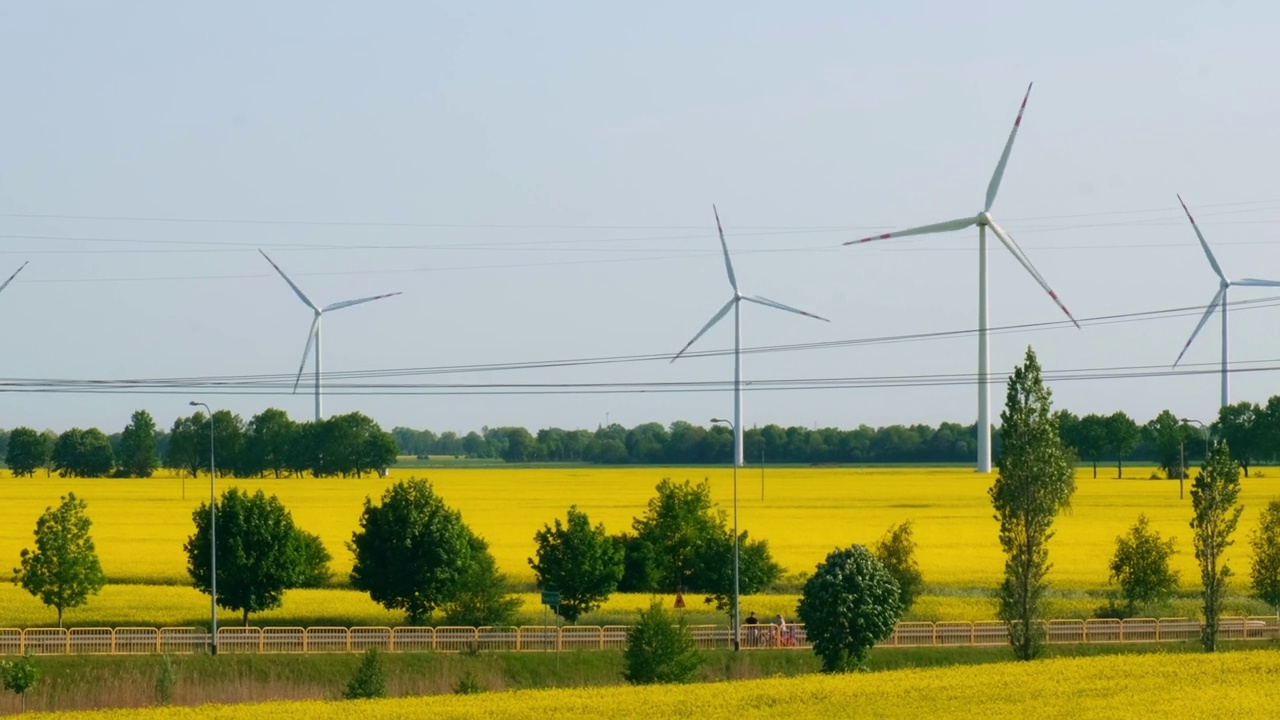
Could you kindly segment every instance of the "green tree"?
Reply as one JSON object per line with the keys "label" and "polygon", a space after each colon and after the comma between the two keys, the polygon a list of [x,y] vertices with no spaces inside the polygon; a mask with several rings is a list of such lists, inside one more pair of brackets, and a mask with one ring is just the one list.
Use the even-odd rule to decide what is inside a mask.
{"label": "green tree", "polygon": [[379,505],[366,498],[357,530],[348,545],[354,556],[351,583],[354,588],[369,592],[372,599],[387,608],[405,610],[410,624],[424,624],[435,608],[448,601],[471,566],[471,537],[458,512],[447,507],[427,480],[412,479],[396,483],[386,490]]}
{"label": "green tree", "polygon": [[51,469],[64,478],[78,476],[80,465],[80,457],[83,451],[84,441],[84,431],[79,428],[71,428],[58,435],[52,449],[51,458]]}
{"label": "green tree", "polygon": [[380,652],[375,648],[370,647],[366,650],[356,671],[344,691],[343,697],[348,700],[381,698],[387,696],[386,675]]}
{"label": "green tree", "polygon": [[[249,614],[280,607],[285,591],[301,585],[320,570],[306,564],[321,561],[327,567],[328,557],[317,558],[304,553],[306,543],[288,511],[275,496],[268,497],[259,489],[252,496],[233,488],[223,493],[216,507],[217,603],[221,607],[242,612],[244,624],[248,625]],[[192,515],[195,528],[184,547],[188,560],[188,572],[197,590],[210,593],[210,569],[209,506],[203,503]]]}
{"label": "green tree", "polygon": [[1024,364],[1016,368],[1008,383],[1006,406],[1001,416],[1002,449],[998,461],[999,474],[989,493],[1000,526],[999,540],[1006,557],[1004,579],[998,590],[998,617],[1009,625],[1010,642],[1018,659],[1029,660],[1038,656],[1043,641],[1040,620],[1043,613],[1042,602],[1049,568],[1047,544],[1053,535],[1052,525],[1057,514],[1068,507],[1075,489],[1072,454],[1063,446],[1051,409],[1051,392],[1043,385],[1040,367],[1033,349],[1028,348]]}
{"label": "green tree", "polygon": [[630,684],[679,683],[689,682],[702,664],[703,658],[698,652],[683,615],[674,618],[662,606],[659,601],[653,600],[648,609],[640,612],[637,623],[628,629],[626,647],[623,654],[624,665],[623,676]]}
{"label": "green tree", "polygon": [[1141,430],[1135,421],[1122,411],[1117,411],[1106,418],[1105,425],[1107,441],[1107,446],[1117,459],[1117,479],[1121,478],[1123,474],[1123,462],[1138,446],[1142,438]]}
{"label": "green tree", "polygon": [[700,556],[704,553],[703,545],[714,540],[725,526],[724,513],[715,511],[710,494],[710,483],[704,480],[696,486],[688,481],[678,484],[664,478],[656,487],[657,495],[649,500],[645,515],[635,520],[633,526],[638,539],[651,548],[656,587],[648,589],[670,591],[682,588],[701,590],[697,585]]}
{"label": "green tree", "polygon": [[469,558],[467,565],[455,586],[447,594],[447,598],[440,604],[444,623],[448,625],[478,627],[510,624],[521,604],[521,600],[510,593],[510,586],[506,579],[499,571],[486,542],[464,526],[468,536]]}
{"label": "green tree", "polygon": [[208,449],[207,439],[203,443],[204,454],[201,453],[201,437],[207,438],[208,433],[207,421],[202,414],[198,413],[188,417],[177,417],[170,430],[169,444],[165,459],[166,466],[177,471],[187,473],[194,478],[200,468],[207,467]]}
{"label": "green tree", "polygon": [[87,504],[72,493],[68,493],[57,508],[47,508],[37,521],[34,533],[36,550],[22,549],[20,567],[15,570],[14,582],[41,599],[44,604],[57,610],[58,627],[62,627],[64,610],[85,605],[89,596],[97,594],[106,582],[90,532],[92,524],[86,513]]}
{"label": "green tree", "polygon": [[845,672],[861,668],[870,650],[879,642],[890,636],[901,616],[900,589],[888,570],[863,546],[857,545],[848,548],[832,550],[805,584],[797,609],[797,616],[805,625],[806,634],[822,662],[823,672]]}
{"label": "green tree", "polygon": [[1230,447],[1233,457],[1243,470],[1245,477],[1249,477],[1250,466],[1261,450],[1261,438],[1265,435],[1264,424],[1264,412],[1257,404],[1249,402],[1241,402],[1220,407],[1218,419],[1212,425],[1215,436],[1223,441]]}
{"label": "green tree", "polygon": [[244,446],[242,450],[239,474],[247,477],[260,475],[269,471],[277,479],[289,471],[289,459],[291,446],[298,441],[298,426],[284,411],[276,408],[269,408],[252,417],[246,427]]}
{"label": "green tree", "polygon": [[1092,464],[1093,478],[1097,478],[1097,465],[1100,458],[1105,455],[1109,447],[1107,421],[1106,417],[1095,414],[1089,414],[1080,418],[1076,431],[1077,441],[1075,448],[1082,458],[1090,460]]}
{"label": "green tree", "polygon": [[[731,529],[725,528],[700,545],[696,582],[689,589],[708,593],[704,602],[727,614],[733,620],[733,537]],[[739,537],[739,595],[749,595],[763,592],[778,581],[783,571],[772,557],[767,540],[750,538],[748,531],[742,531]]]}
{"label": "green tree", "polygon": [[588,516],[574,505],[570,507],[564,524],[556,517],[553,527],[548,524],[534,534],[536,558],[529,558],[539,589],[558,591],[560,595],[559,614],[568,622],[575,623],[580,616],[597,608],[617,589],[624,571],[624,558],[622,545],[607,535],[603,523],[592,528]]}
{"label": "green tree", "polygon": [[11,431],[6,452],[5,463],[16,477],[33,477],[37,469],[45,467],[49,460],[50,449],[46,444],[40,433],[31,428],[25,427],[18,427]]}
{"label": "green tree", "polygon": [[13,692],[19,696],[21,711],[25,713],[25,707],[26,693],[40,681],[41,675],[40,669],[33,659],[30,649],[27,649],[23,656],[13,661],[0,661],[0,678],[3,682],[4,688]]}
{"label": "green tree", "polygon": [[891,527],[872,550],[874,556],[894,579],[899,588],[899,598],[903,614],[909,611],[923,586],[923,578],[915,557],[916,543],[913,537],[913,529],[911,521],[906,521],[898,525]]}
{"label": "green tree", "polygon": [[1144,427],[1148,440],[1155,451],[1155,458],[1158,464],[1170,479],[1178,478],[1182,470],[1181,462],[1186,443],[1196,438],[1191,429],[1169,410],[1163,410]]}
{"label": "green tree", "polygon": [[123,430],[121,436],[121,449],[119,461],[120,467],[129,477],[146,478],[151,476],[159,464],[156,439],[157,429],[152,416],[145,410],[138,410],[132,414],[130,423]]}
{"label": "green tree", "polygon": [[1170,568],[1169,561],[1175,551],[1175,538],[1163,539],[1158,532],[1150,529],[1146,514],[1140,514],[1138,520],[1126,535],[1117,537],[1115,553],[1110,564],[1110,581],[1119,584],[1121,595],[1126,604],[1126,611],[1131,616],[1140,609],[1168,600],[1177,591],[1178,573]]}
{"label": "green tree", "polygon": [[1265,602],[1280,613],[1280,499],[1272,499],[1262,511],[1257,526],[1251,534],[1250,543],[1253,550],[1251,573],[1251,583],[1255,596]]}
{"label": "green tree", "polygon": [[1233,542],[1230,538],[1244,509],[1237,502],[1240,490],[1239,468],[1225,442],[1216,442],[1192,486],[1191,495],[1194,516],[1191,522],[1196,558],[1199,564],[1203,588],[1203,613],[1205,618],[1202,633],[1202,644],[1207,653],[1216,650],[1216,638],[1223,601],[1231,571],[1223,559],[1223,553]]}

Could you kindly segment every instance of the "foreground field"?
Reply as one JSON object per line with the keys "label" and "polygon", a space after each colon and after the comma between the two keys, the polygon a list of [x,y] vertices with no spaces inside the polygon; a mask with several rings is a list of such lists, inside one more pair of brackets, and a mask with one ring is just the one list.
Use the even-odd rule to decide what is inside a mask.
{"label": "foreground field", "polygon": [[280,702],[241,706],[211,706],[63,714],[59,717],[87,720],[101,718],[280,718],[343,719],[355,712],[368,719],[420,716],[460,718],[641,717],[755,718],[766,717],[970,718],[975,716],[1056,718],[1125,717],[1197,718],[1229,716],[1235,718],[1272,717],[1280,694],[1280,658],[1273,649],[1215,654],[1155,654],[1043,660],[1035,663],[1005,663],[834,676],[811,676],[683,686],[676,692],[664,686],[538,690],[468,695],[352,702]]}
{"label": "foreground field", "polygon": [[[833,546],[875,541],[890,524],[909,519],[915,522],[920,564],[933,597],[931,619],[953,619],[955,607],[988,603],[986,591],[997,583],[1003,565],[986,491],[993,479],[962,468],[781,468],[766,471],[764,500],[760,499],[761,477],[750,470],[740,477],[740,523],[755,537],[764,537],[789,573],[808,572]],[[533,553],[533,533],[575,503],[612,532],[624,531],[642,511],[661,478],[711,480],[714,498],[725,508],[732,502],[731,472],[726,468],[689,468],[477,468],[394,470],[392,479],[352,479],[218,480],[219,488],[261,489],[279,496],[303,528],[319,534],[333,555],[334,583],[344,585],[352,560],[346,547],[366,496],[377,497],[392,480],[417,475],[431,478],[439,492],[489,542],[502,569],[527,589],[533,580],[526,559]],[[113,583],[143,584],[106,591],[73,617],[98,605],[131,605],[139,614],[133,621],[159,625],[174,616],[158,609],[168,603],[193,603],[177,619],[200,615],[200,598],[180,588],[145,588],[141,585],[187,585],[182,545],[192,528],[191,512],[208,493],[208,479],[88,480],[38,477],[31,480],[0,476],[0,507],[5,507],[5,522],[0,524],[0,567],[16,565],[20,548],[30,546],[35,517],[68,490],[87,500],[104,569]],[[1125,479],[1093,478],[1081,469],[1072,510],[1060,519],[1051,546],[1051,581],[1058,590],[1081,595],[1071,602],[1097,607],[1096,592],[1105,588],[1114,540],[1144,511],[1161,533],[1180,539],[1174,565],[1181,572],[1184,588],[1192,590],[1198,577],[1190,549],[1190,499],[1178,500],[1177,481],[1150,480],[1151,468],[1128,468]],[[1236,590],[1242,590],[1248,562],[1247,535],[1266,501],[1280,494],[1280,474],[1264,467],[1265,477],[1251,477],[1243,482],[1244,516],[1227,559],[1237,572]],[[353,608],[351,623],[392,624],[388,615],[360,598],[291,592],[284,615],[332,618],[337,608]],[[15,589],[0,587],[1,625],[29,624]],[[304,609],[309,597],[330,609],[327,615]]]}

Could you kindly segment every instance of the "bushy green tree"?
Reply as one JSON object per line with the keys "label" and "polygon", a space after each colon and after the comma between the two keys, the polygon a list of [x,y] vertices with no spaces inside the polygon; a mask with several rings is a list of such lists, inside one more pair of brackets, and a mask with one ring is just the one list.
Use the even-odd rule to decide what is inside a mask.
{"label": "bushy green tree", "polygon": [[58,626],[62,626],[64,610],[84,605],[89,596],[97,594],[106,582],[90,532],[92,523],[86,513],[87,504],[72,493],[68,493],[57,508],[47,508],[37,521],[35,529],[35,550],[22,549],[20,567],[15,570],[14,582],[41,599],[44,604],[56,609]]}
{"label": "bushy green tree", "polygon": [[1250,468],[1254,460],[1263,452],[1261,440],[1265,437],[1265,412],[1255,403],[1243,401],[1221,407],[1217,419],[1212,425],[1215,436],[1221,439],[1230,447],[1233,457],[1243,470],[1245,477],[1249,477]]}
{"label": "bushy green tree", "polygon": [[1222,605],[1231,571],[1223,559],[1223,553],[1233,542],[1230,538],[1236,528],[1243,509],[1237,502],[1240,490],[1239,467],[1225,442],[1218,442],[1212,448],[1192,486],[1191,496],[1194,515],[1191,524],[1196,557],[1201,572],[1204,622],[1202,633],[1202,645],[1207,653],[1216,650],[1216,638]]}
{"label": "bushy green tree", "polygon": [[121,433],[119,467],[130,477],[146,478],[151,476],[160,463],[157,455],[156,426],[152,416],[145,410],[138,410],[132,414],[130,422]]}
{"label": "bushy green tree", "polygon": [[628,629],[626,647],[624,651],[624,679],[631,684],[680,683],[689,682],[702,664],[703,658],[697,650],[683,615],[674,617],[655,599],[647,610],[642,610],[635,625]]}
{"label": "bushy green tree", "polygon": [[521,600],[510,593],[510,586],[506,579],[499,571],[486,541],[475,535],[467,528],[469,551],[468,564],[456,585],[447,593],[447,597],[440,607],[446,625],[474,627],[504,625],[510,624],[521,604]]}
{"label": "bushy green tree", "polygon": [[6,451],[5,462],[15,477],[33,477],[36,470],[46,466],[49,461],[50,448],[40,433],[31,428],[25,427],[18,427],[10,432]]}
{"label": "bushy green tree", "polygon": [[725,526],[724,511],[717,512],[711,499],[709,481],[704,481],[696,485],[688,481],[678,484],[664,478],[656,487],[657,495],[649,500],[645,514],[635,520],[633,525],[637,538],[650,547],[656,584],[653,590],[673,591],[679,588],[693,589],[697,583],[700,555],[704,552],[703,545],[714,540]]}
{"label": "bushy green tree", "polygon": [[1251,583],[1254,594],[1280,613],[1280,499],[1272,499],[1263,510],[1250,539],[1253,555],[1251,570]]}
{"label": "bushy green tree", "polygon": [[893,577],[869,550],[859,544],[848,548],[832,550],[805,584],[796,614],[804,624],[807,637],[821,660],[824,672],[844,672],[861,668],[870,650],[878,643],[891,635],[902,613],[899,588]]}
{"label": "bushy green tree", "polygon": [[13,661],[0,661],[0,678],[3,682],[4,688],[13,692],[19,696],[20,700],[21,711],[25,712],[26,693],[37,684],[41,678],[41,670],[34,660],[29,649],[22,656]]}
{"label": "bushy green tree", "polygon": [[1123,474],[1123,461],[1138,447],[1142,436],[1141,429],[1134,420],[1122,411],[1117,411],[1105,419],[1106,445],[1117,459],[1117,479],[1121,478]]}
{"label": "bushy green tree", "polygon": [[528,560],[540,589],[558,591],[560,595],[559,614],[570,623],[575,623],[580,616],[597,608],[617,589],[624,570],[623,548],[615,539],[608,536],[602,523],[592,528],[588,516],[575,506],[570,506],[564,525],[558,518],[535,533],[536,557]]}
{"label": "bushy green tree", "polygon": [[[726,528],[701,546],[699,556],[697,585],[689,589],[708,593],[704,602],[729,615],[729,620],[733,621],[733,538],[731,530]],[[747,531],[741,531],[739,538],[739,595],[750,595],[762,592],[778,581],[783,569],[773,560],[767,540],[751,539]]]}
{"label": "bushy green tree", "polygon": [[1169,561],[1175,551],[1175,538],[1163,539],[1158,532],[1150,529],[1146,514],[1141,514],[1127,534],[1117,537],[1115,553],[1110,563],[1110,581],[1119,584],[1121,596],[1125,602],[1127,615],[1132,615],[1142,608],[1168,600],[1177,591],[1178,573],[1170,568]]}
{"label": "bushy green tree", "polygon": [[889,529],[881,540],[877,542],[872,550],[873,554],[894,579],[899,588],[899,598],[903,614],[909,611],[922,590],[923,578],[915,557],[916,543],[913,537],[912,521],[906,521]]}
{"label": "bushy green tree", "polygon": [[378,505],[366,498],[357,530],[348,545],[355,557],[350,582],[357,589],[369,592],[372,599],[387,608],[405,610],[410,624],[423,624],[437,607],[448,601],[471,567],[472,537],[458,512],[447,507],[427,480],[412,479],[396,483],[386,490]]}
{"label": "bushy green tree", "polygon": [[[260,489],[251,495],[233,488],[223,493],[216,507],[217,603],[221,607],[242,612],[244,624],[248,625],[248,614],[280,607],[285,590],[302,586],[318,575],[327,575],[328,555],[316,556],[316,542],[306,539],[294,523],[290,513],[275,496],[267,497]],[[209,506],[202,503],[192,514],[195,530],[184,547],[188,560],[188,572],[198,590],[208,593],[211,588]]]}
{"label": "bushy green tree", "polygon": [[1051,407],[1051,392],[1043,385],[1040,367],[1034,351],[1028,347],[1024,364],[1016,368],[1008,383],[1006,406],[1001,416],[1002,449],[997,462],[999,473],[989,493],[1000,526],[999,540],[1006,557],[1003,581],[998,590],[998,617],[1009,625],[1010,642],[1018,659],[1029,660],[1038,655],[1042,645],[1042,600],[1047,584],[1045,579],[1049,568],[1047,544],[1053,535],[1052,524],[1058,513],[1069,506],[1074,490],[1074,458],[1062,442]]}

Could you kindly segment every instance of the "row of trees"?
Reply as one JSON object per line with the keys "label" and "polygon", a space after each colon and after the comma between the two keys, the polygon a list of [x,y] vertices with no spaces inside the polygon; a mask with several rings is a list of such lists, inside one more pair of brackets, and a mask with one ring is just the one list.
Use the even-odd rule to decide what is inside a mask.
{"label": "row of trees", "polygon": [[[215,462],[220,475],[242,477],[311,475],[318,476],[360,476],[394,464],[397,454],[396,440],[368,417],[358,412],[334,416],[318,422],[295,422],[283,411],[272,407],[246,421],[225,409],[212,415],[212,436],[216,451]],[[202,412],[177,419],[169,432],[159,431],[149,412],[138,410],[123,431],[110,437],[97,428],[73,428],[60,434],[20,427],[5,434],[4,461],[16,476],[31,476],[40,470],[66,477],[149,477],[161,465],[193,475],[210,470],[210,417]]]}
{"label": "row of trees", "polygon": [[[465,434],[395,427],[392,431],[401,454],[418,456],[441,455],[499,459],[509,462],[583,462],[605,464],[666,464],[675,465],[728,463],[732,454],[732,430],[719,424],[705,427],[679,421],[667,426],[652,422],[629,428],[614,423],[591,431],[548,428],[533,434],[521,427],[485,428]],[[1098,462],[1114,462],[1122,473],[1124,461],[1156,463],[1174,477],[1184,462],[1202,462],[1207,438],[1225,439],[1246,472],[1253,462],[1280,460],[1280,396],[1274,396],[1265,406],[1243,401],[1223,408],[1207,430],[1190,424],[1166,409],[1143,425],[1125,413],[1076,415],[1065,409],[1055,413],[1062,439],[1084,461],[1092,462],[1096,476]],[[875,428],[863,425],[853,429],[767,426],[747,429],[744,434],[745,462],[813,464],[836,463],[966,463],[976,459],[976,426],[944,422],[936,427],[924,424]],[[1002,440],[999,428],[993,431],[994,451],[999,454]]]}

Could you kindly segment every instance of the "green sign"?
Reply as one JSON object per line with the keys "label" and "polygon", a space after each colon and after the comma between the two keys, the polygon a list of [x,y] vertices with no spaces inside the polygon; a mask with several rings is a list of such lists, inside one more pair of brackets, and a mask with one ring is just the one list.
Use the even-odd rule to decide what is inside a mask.
{"label": "green sign", "polygon": [[560,595],[558,591],[543,591],[541,594],[541,601],[543,605],[554,606],[558,606],[560,603]]}

